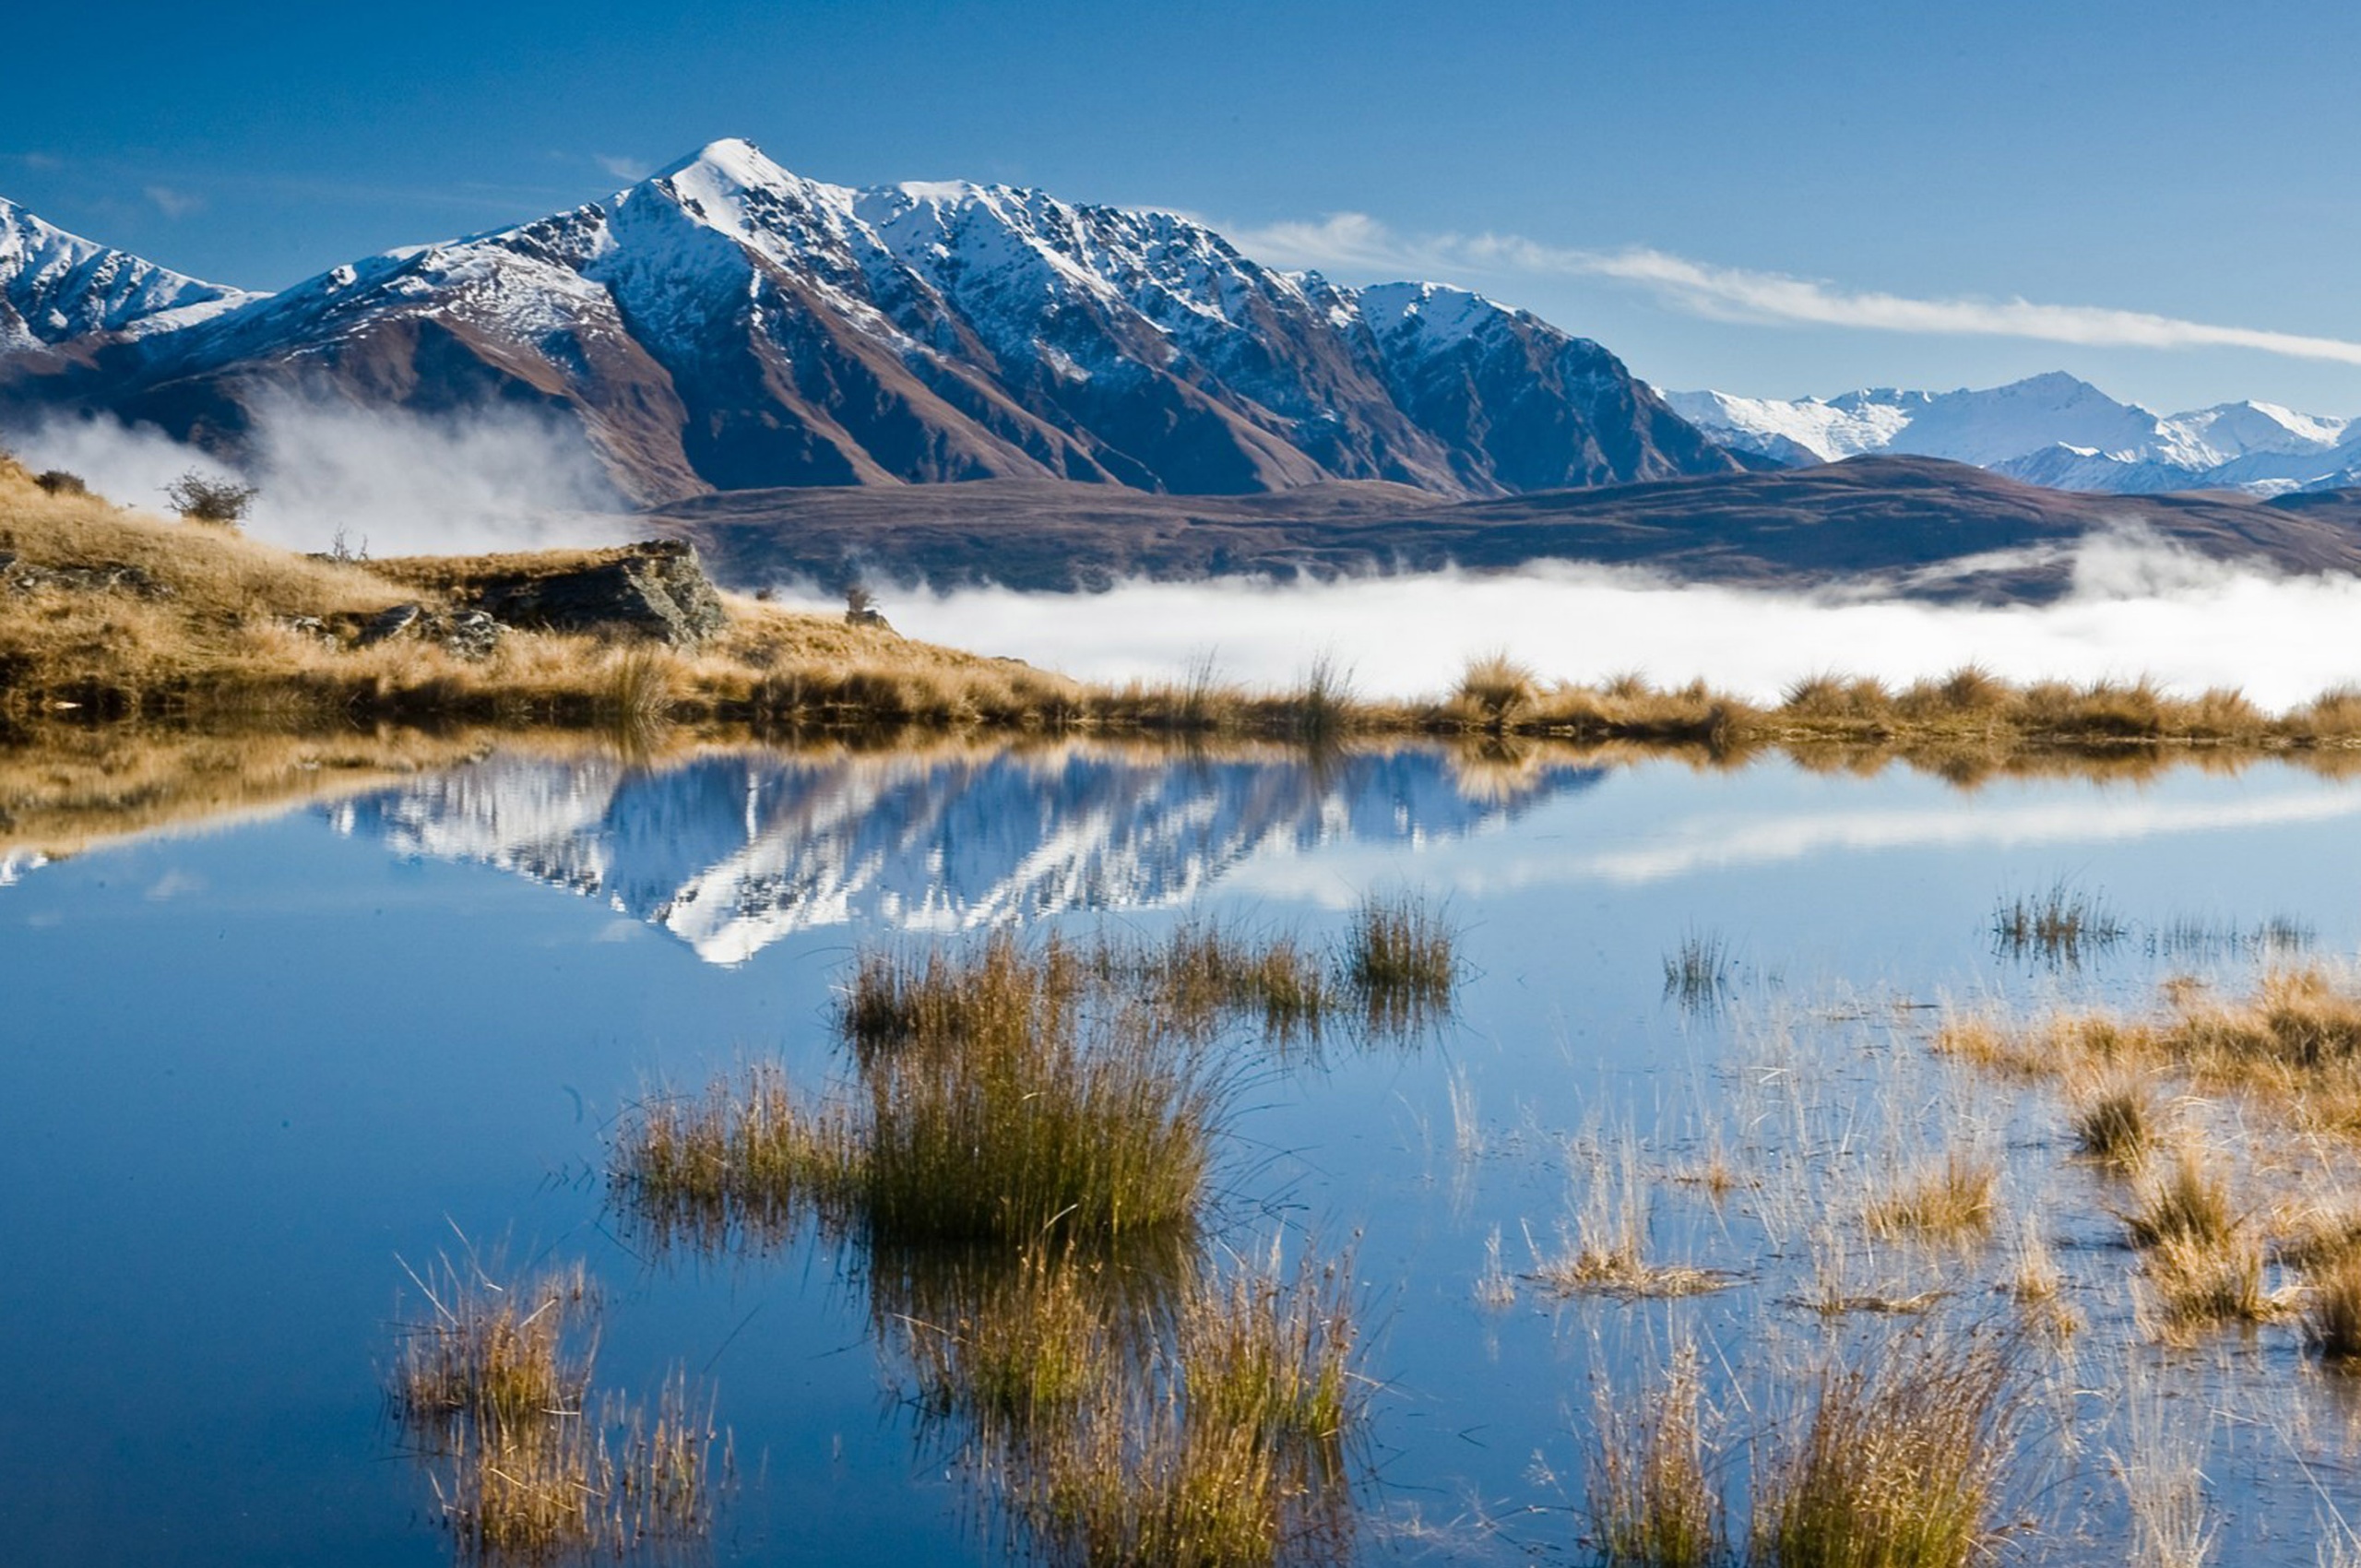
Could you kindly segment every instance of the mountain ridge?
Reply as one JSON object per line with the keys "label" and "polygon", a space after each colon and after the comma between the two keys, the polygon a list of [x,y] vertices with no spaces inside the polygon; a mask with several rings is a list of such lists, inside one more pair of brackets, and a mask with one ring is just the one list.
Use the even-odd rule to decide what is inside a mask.
{"label": "mountain ridge", "polygon": [[2293,491],[2345,488],[2361,482],[2361,420],[2321,417],[2252,399],[2165,415],[2113,398],[2091,384],[2060,371],[1992,387],[1937,392],[1868,387],[1828,398],[1748,398],[1713,391],[1666,393],[1667,402],[1725,445],[1792,466],[1871,455],[1917,456],[1962,461],[2052,488],[2133,494],[2230,488],[2266,496]]}
{"label": "mountain ridge", "polygon": [[161,330],[129,321],[11,358],[0,400],[18,410],[101,411],[233,451],[274,395],[437,411],[490,403],[538,408],[579,431],[626,496],[639,503],[768,485],[919,484],[980,478],[1062,479],[1177,493],[1250,493],[1335,480],[1385,480],[1454,497],[1741,469],[1740,463],[1675,414],[1602,346],[1466,291],[1434,283],[1352,288],[1263,266],[1185,216],[1078,205],[1019,187],[916,183],[860,191],[793,175],[742,141],[724,139],[603,200],[483,235],[387,252]]}

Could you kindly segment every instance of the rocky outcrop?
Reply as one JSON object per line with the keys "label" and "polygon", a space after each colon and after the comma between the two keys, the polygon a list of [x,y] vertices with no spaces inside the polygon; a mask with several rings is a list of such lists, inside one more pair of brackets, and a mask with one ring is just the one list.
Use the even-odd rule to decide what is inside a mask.
{"label": "rocky outcrop", "polygon": [[139,565],[103,562],[76,566],[41,567],[24,562],[12,552],[0,552],[0,582],[20,594],[53,589],[83,592],[126,592],[145,599],[172,598],[172,588]]}
{"label": "rocky outcrop", "polygon": [[480,659],[489,656],[496,647],[504,628],[490,613],[479,609],[465,609],[447,614],[432,612],[416,602],[395,605],[363,621],[355,637],[355,647],[366,647],[404,636],[437,643],[460,658]]}
{"label": "rocky outcrop", "polygon": [[727,624],[727,613],[693,546],[683,540],[653,540],[595,553],[584,564],[552,569],[494,574],[473,580],[466,589],[476,608],[499,623],[516,627],[574,633],[609,631],[651,637],[678,646],[697,643]]}

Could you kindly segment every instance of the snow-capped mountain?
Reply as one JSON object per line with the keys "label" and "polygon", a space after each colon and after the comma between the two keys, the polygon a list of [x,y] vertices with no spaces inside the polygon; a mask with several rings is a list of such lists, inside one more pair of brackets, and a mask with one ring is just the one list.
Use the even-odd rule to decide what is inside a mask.
{"label": "snow-capped mountain", "polygon": [[195,325],[257,298],[253,294],[193,279],[52,226],[21,208],[0,197],[0,354],[38,349],[99,334],[142,336]]}
{"label": "snow-capped mountain", "polygon": [[1831,399],[1757,399],[1708,391],[1667,394],[1669,405],[1729,447],[1797,466],[1877,452],[1966,461],[2051,488],[2135,493],[2232,487],[2264,494],[2349,485],[2361,469],[2361,422],[2304,414],[2270,403],[2244,401],[2165,416],[2120,401],[2068,374],[2051,373],[1994,388],[1935,393],[1881,388],[1852,392]]}
{"label": "snow-capped mountain", "polygon": [[793,175],[742,141],[725,140],[599,203],[472,239],[388,253],[326,272],[291,290],[69,363],[65,355],[16,367],[15,400],[99,409],[231,444],[272,394],[434,409],[493,401],[538,406],[575,420],[625,491],[644,502],[722,490],[1022,477],[1088,481],[1186,493],[1241,493],[1335,479],[1390,480],[1455,496],[1735,470],[1737,461],[1672,412],[1601,346],[1465,291],[1421,283],[1358,290],[1262,267],[1200,223],[1171,214],[1074,205],[1036,191],[950,183],[853,190]]}
{"label": "snow-capped mountain", "polygon": [[1510,791],[1462,786],[1443,754],[1426,750],[1356,754],[1316,765],[1299,756],[1207,760],[1180,766],[1086,745],[1043,753],[934,757],[893,753],[810,762],[775,752],[714,754],[657,772],[610,760],[563,761],[508,755],[321,810],[339,832],[382,841],[399,853],[489,865],[606,903],[618,913],[663,928],[713,963],[737,963],[795,931],[857,921],[906,930],[955,931],[1080,909],[1182,905],[1250,858],[1290,855],[1327,841],[1451,838],[1599,778],[1594,769],[1548,766]]}

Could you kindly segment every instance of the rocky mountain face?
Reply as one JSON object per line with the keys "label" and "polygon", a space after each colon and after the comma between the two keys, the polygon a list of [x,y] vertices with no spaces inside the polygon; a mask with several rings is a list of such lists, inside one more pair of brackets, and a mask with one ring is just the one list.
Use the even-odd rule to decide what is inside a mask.
{"label": "rocky mountain face", "polygon": [[258,298],[243,291],[191,279],[124,252],[113,250],[53,227],[6,199],[0,199],[0,355],[18,354],[100,336],[136,337],[193,326]]}
{"label": "rocky mountain face", "polygon": [[119,257],[116,271],[159,280],[140,298],[159,311],[88,311],[101,336],[80,339],[74,311],[53,307],[33,350],[0,357],[0,403],[99,410],[231,450],[274,395],[434,411],[490,403],[541,408],[579,428],[626,495],[644,503],[757,487],[909,484],[990,478],[1057,479],[1186,494],[1244,494],[1336,480],[1390,481],[1455,497],[1738,470],[1739,462],[1679,416],[1601,346],[1466,291],[1425,283],[1357,290],[1260,266],[1207,228],[1176,215],[1073,205],[1035,191],[955,184],[853,190],[800,178],[741,141],[724,141],[602,202],[475,239],[383,254],[263,299],[214,293],[204,311],[170,319],[161,270]]}
{"label": "rocky mountain face", "polygon": [[1929,457],[1973,464],[2035,484],[2065,490],[2147,494],[2195,489],[2236,489],[2262,496],[2361,484],[2361,421],[2304,414],[2276,405],[2248,400],[2165,416],[2117,400],[2090,384],[2061,373],[2052,373],[1994,388],[1935,393],[1882,388],[1851,392],[1831,399],[1761,399],[1708,391],[1667,394],[1671,406],[1726,446],[1793,467],[1875,454]]}

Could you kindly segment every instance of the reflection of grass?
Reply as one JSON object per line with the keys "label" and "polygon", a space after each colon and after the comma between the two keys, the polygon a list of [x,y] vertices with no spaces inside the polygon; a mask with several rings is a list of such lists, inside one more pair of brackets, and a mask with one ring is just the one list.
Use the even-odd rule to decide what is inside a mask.
{"label": "reflection of grass", "polygon": [[710,1522],[712,1423],[692,1408],[684,1378],[677,1374],[662,1385],[653,1408],[611,1394],[592,1397],[596,1300],[579,1264],[503,1286],[471,1266],[464,1273],[446,1262],[419,1283],[431,1314],[407,1330],[388,1396],[396,1420],[428,1468],[444,1518],[467,1562],[546,1564],[617,1557],[646,1541],[683,1541],[702,1535]]}
{"label": "reflection of grass", "polygon": [[1714,1008],[1729,983],[1730,954],[1726,938],[1718,932],[1692,930],[1685,933],[1678,945],[1663,958],[1664,995],[1691,1013]]}

